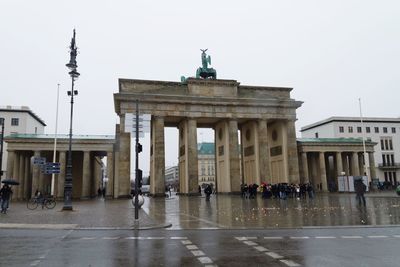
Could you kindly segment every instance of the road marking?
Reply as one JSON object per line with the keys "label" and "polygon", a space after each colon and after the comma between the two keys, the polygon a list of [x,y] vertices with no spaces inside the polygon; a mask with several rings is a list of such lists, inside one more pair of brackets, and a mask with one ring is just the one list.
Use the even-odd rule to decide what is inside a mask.
{"label": "road marking", "polygon": [[337,237],[331,236],[317,236],[314,238],[319,239],[334,239]]}
{"label": "road marking", "polygon": [[393,237],[398,238],[400,238],[400,235],[393,235]]}
{"label": "road marking", "polygon": [[198,247],[195,245],[186,245],[186,248],[190,250],[198,250]]}
{"label": "road marking", "polygon": [[40,262],[40,260],[36,260],[34,261],[29,265],[31,266],[35,266],[39,264]]}
{"label": "road marking", "polygon": [[374,236],[366,236],[369,238],[386,238],[389,236],[381,235],[378,235]]}
{"label": "road marking", "polygon": [[292,239],[309,239],[309,237],[307,236],[303,236],[295,237],[297,236],[293,236],[289,238]]}
{"label": "road marking", "polygon": [[244,237],[248,240],[254,240],[258,239],[258,237]]}
{"label": "road marking", "polygon": [[115,240],[120,238],[118,237],[104,237],[101,239],[108,240]]}
{"label": "road marking", "polygon": [[199,250],[191,250],[192,254],[197,257],[200,256],[205,256],[205,253],[203,251]]}
{"label": "road marking", "polygon": [[280,259],[284,257],[274,252],[265,252],[265,254],[275,259]]}
{"label": "road marking", "polygon": [[187,239],[187,237],[170,237],[171,240],[176,240]]}
{"label": "road marking", "polygon": [[68,235],[72,233],[74,230],[69,230],[66,234],[61,237],[61,239],[65,239]]}
{"label": "road marking", "polygon": [[258,244],[252,241],[243,241],[244,244],[251,246],[255,246]]}
{"label": "road marking", "polygon": [[147,240],[161,240],[165,239],[165,237],[146,237]]}
{"label": "road marking", "polygon": [[92,240],[96,239],[96,237],[82,237],[81,240]]}
{"label": "road marking", "polygon": [[360,239],[364,237],[360,236],[341,236],[341,238],[346,239]]}
{"label": "road marking", "polygon": [[240,241],[244,241],[247,240],[247,237],[235,237],[236,239]]}
{"label": "road marking", "polygon": [[207,264],[212,263],[214,262],[208,257],[200,257],[196,258],[203,264]]}
{"label": "road marking", "polygon": [[283,260],[279,260],[284,263],[288,266],[293,267],[297,266],[301,266],[301,265],[297,263],[290,260],[289,260],[281,259]]}
{"label": "road marking", "polygon": [[259,251],[261,252],[270,251],[264,247],[260,246],[255,246],[254,248]]}
{"label": "road marking", "polygon": [[125,237],[125,239],[131,239],[138,240],[142,240],[145,238],[141,237]]}
{"label": "road marking", "polygon": [[269,237],[264,237],[264,239],[283,239],[283,237],[277,236],[267,236]]}
{"label": "road marking", "polygon": [[188,245],[193,243],[189,240],[182,240],[181,242],[182,244],[187,245]]}

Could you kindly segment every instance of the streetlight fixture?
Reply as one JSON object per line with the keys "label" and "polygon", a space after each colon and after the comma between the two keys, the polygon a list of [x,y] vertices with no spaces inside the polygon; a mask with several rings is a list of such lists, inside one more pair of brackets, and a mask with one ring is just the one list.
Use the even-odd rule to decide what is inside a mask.
{"label": "streetlight fixture", "polygon": [[3,151],[3,147],[4,131],[4,118],[0,118],[1,131],[0,148],[0,181],[1,179],[3,174],[2,165]]}
{"label": "streetlight fixture", "polygon": [[70,122],[69,143],[68,157],[67,160],[66,173],[64,187],[64,203],[63,210],[72,210],[72,150],[72,130],[73,114],[73,110],[74,96],[78,94],[78,90],[74,90],[74,82],[80,75],[77,71],[77,61],[76,63],[77,49],[75,39],[75,28],[73,31],[73,36],[71,40],[70,49],[70,61],[66,65],[70,71],[68,74],[70,75],[72,82],[72,87],[71,91],[66,92],[71,98]]}

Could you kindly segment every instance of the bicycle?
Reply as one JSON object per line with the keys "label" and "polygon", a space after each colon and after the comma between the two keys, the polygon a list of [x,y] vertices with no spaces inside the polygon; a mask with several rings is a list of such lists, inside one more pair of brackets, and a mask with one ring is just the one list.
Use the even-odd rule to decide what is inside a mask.
{"label": "bicycle", "polygon": [[27,208],[31,210],[33,210],[37,208],[40,203],[42,206],[42,210],[45,206],[48,209],[53,209],[56,205],[56,201],[54,197],[52,196],[48,197],[44,197],[40,198],[36,197],[30,199],[27,203]]}

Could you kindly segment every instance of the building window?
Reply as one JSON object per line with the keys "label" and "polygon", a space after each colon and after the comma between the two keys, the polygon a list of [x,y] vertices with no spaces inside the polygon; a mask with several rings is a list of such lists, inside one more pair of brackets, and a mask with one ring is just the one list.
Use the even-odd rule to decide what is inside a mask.
{"label": "building window", "polygon": [[382,155],[382,160],[383,166],[386,166],[386,159],[385,155]]}
{"label": "building window", "polygon": [[383,127],[383,133],[387,133],[387,127]]}
{"label": "building window", "polygon": [[5,119],[1,117],[0,118],[0,125],[2,125],[4,123]]}
{"label": "building window", "polygon": [[353,127],[351,126],[348,127],[348,132],[351,133],[353,133]]}
{"label": "building window", "polygon": [[340,133],[344,133],[344,127],[343,126],[339,126],[339,131]]}
{"label": "building window", "polygon": [[11,121],[11,125],[14,126],[18,126],[19,124],[19,119],[17,118],[12,118]]}
{"label": "building window", "polygon": [[394,154],[392,154],[390,155],[391,161],[391,165],[393,166],[395,162],[394,158]]}
{"label": "building window", "polygon": [[362,132],[362,128],[361,127],[357,127],[357,132],[360,133]]}
{"label": "building window", "polygon": [[391,128],[392,133],[396,133],[396,128],[394,127]]}
{"label": "building window", "polygon": [[386,138],[385,141],[385,150],[389,150],[388,140]]}
{"label": "building window", "polygon": [[315,134],[315,138],[319,138],[319,135],[317,131]]}
{"label": "building window", "polygon": [[369,133],[370,133],[370,127],[366,127],[366,132]]}
{"label": "building window", "polygon": [[379,133],[379,127],[374,127],[374,129],[375,133]]}
{"label": "building window", "polygon": [[392,139],[389,139],[389,150],[393,150],[393,144]]}

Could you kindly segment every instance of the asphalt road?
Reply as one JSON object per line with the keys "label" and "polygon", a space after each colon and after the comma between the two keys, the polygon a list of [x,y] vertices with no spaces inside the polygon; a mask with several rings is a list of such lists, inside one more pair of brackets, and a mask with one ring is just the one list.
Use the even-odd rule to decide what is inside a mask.
{"label": "asphalt road", "polygon": [[320,228],[298,229],[263,230],[144,230],[136,232],[129,230],[32,230],[0,229],[0,266],[186,266],[306,266],[400,266],[400,227],[351,227],[347,228]]}

